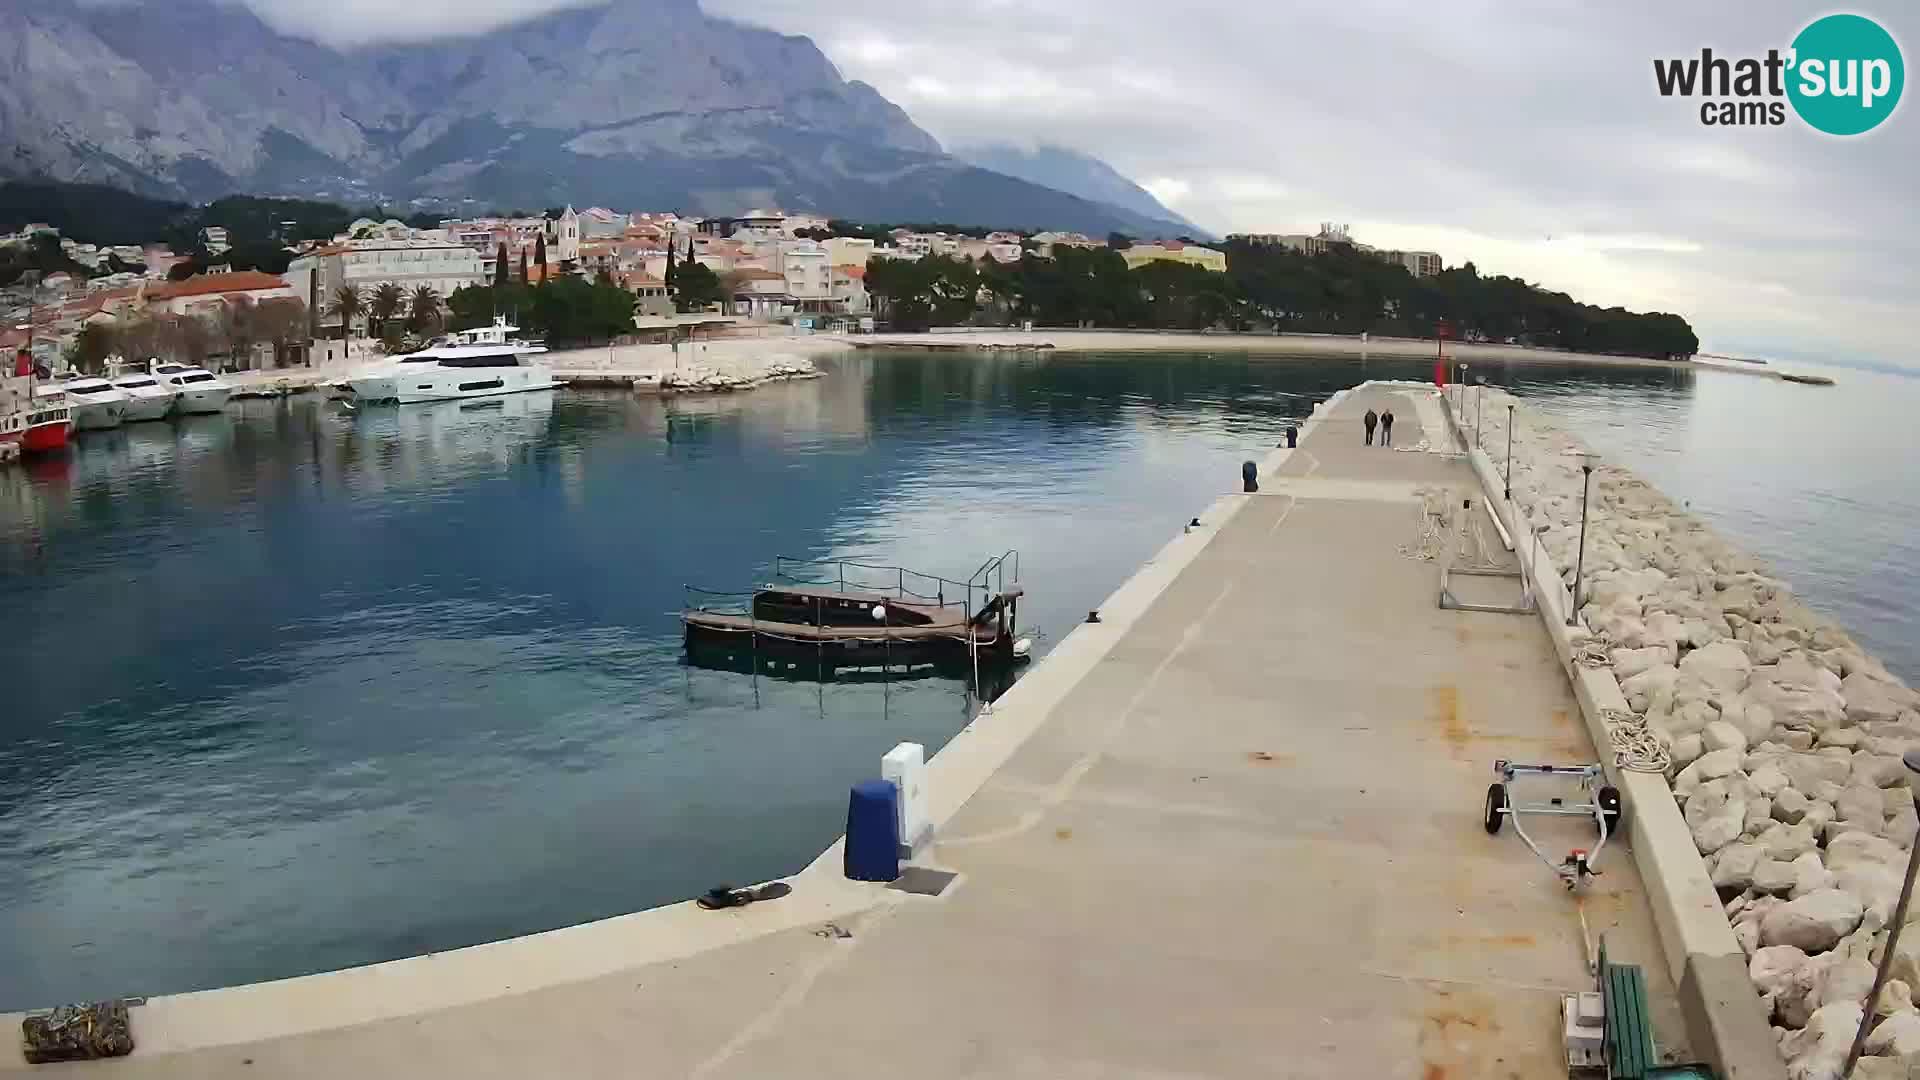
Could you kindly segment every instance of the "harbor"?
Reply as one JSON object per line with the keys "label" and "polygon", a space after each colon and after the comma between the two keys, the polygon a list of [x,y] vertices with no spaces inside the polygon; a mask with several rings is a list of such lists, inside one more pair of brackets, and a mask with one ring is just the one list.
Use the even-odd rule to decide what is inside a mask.
{"label": "harbor", "polygon": [[[1271,454],[1257,495],[1223,495],[1051,651],[1049,657],[951,740],[929,767],[937,841],[920,862],[955,876],[936,898],[841,879],[838,844],[790,878],[791,897],[726,913],[676,905],[546,935],[301,979],[152,1001],[136,1011],[143,1050],[111,1068],[151,1075],[330,1074],[347,1058],[462,1074],[555,1069],[586,1076],[645,1067],[672,1075],[745,1075],[794,1066],[825,1072],[910,1053],[928,1075],[1159,1068],[1226,1074],[1264,1071],[1284,1044],[1290,1068],[1390,1075],[1547,1075],[1559,1062],[1560,994],[1590,987],[1588,932],[1605,936],[1613,958],[1644,964],[1660,1044],[1683,1061],[1691,1052],[1635,863],[1617,856],[1579,903],[1519,845],[1482,830],[1480,797],[1495,758],[1592,760],[1595,754],[1539,619],[1440,609],[1434,564],[1401,553],[1419,524],[1423,487],[1471,489],[1474,477],[1459,457],[1362,446],[1359,413],[1397,405],[1402,443],[1444,445],[1443,421],[1430,398],[1374,386],[1341,395],[1309,420],[1298,450]],[[1177,1046],[1152,1035],[1170,1009],[1189,1018]],[[636,1049],[627,1036],[637,1028],[676,1033]]]}
{"label": "harbor", "polygon": [[[811,740],[840,739],[857,762],[807,772],[791,750],[765,753],[743,772],[778,813],[804,778],[808,807],[780,837],[733,833],[755,849],[726,865],[673,852],[678,825],[629,802],[619,843],[579,853],[609,878],[600,919],[557,930],[278,981],[191,975],[206,992],[168,995],[163,979],[94,978],[149,997],[133,1010],[139,1051],[100,1070],[200,1076],[262,1065],[320,1075],[348,1054],[402,1061],[401,1042],[425,1039],[454,1071],[529,1071],[554,1052],[498,1033],[530,1026],[563,1034],[568,1069],[592,1074],[632,1060],[607,1042],[637,1022],[677,1032],[648,1059],[670,1074],[726,1075],[784,1060],[845,1064],[908,1039],[931,1050],[932,1071],[1174,1067],[1138,1037],[1155,1011],[1196,1010],[1213,1073],[1257,1072],[1275,1029],[1326,1056],[1299,1060],[1458,1076],[1552,1073],[1560,996],[1591,985],[1592,946],[1645,972],[1653,1039],[1667,1060],[1723,1060],[1725,1032],[1688,1013],[1690,938],[1675,936],[1673,869],[1713,894],[1712,874],[1668,795],[1687,859],[1651,858],[1631,781],[1625,830],[1597,852],[1599,875],[1577,901],[1513,834],[1482,828],[1483,797],[1496,760],[1603,761],[1551,618],[1442,609],[1424,514],[1438,490],[1482,498],[1498,488],[1503,447],[1484,398],[1451,427],[1430,391],[1381,383],[1326,398],[1316,391],[1338,368],[1240,367],[1178,356],[1144,374],[1137,361],[861,358],[836,360],[825,378],[743,396],[653,400],[623,393],[504,413],[449,403],[316,419],[285,438],[342,448],[295,470],[262,459],[255,480],[310,470],[330,489],[433,496],[452,536],[495,533],[503,548],[594,542],[489,518],[448,495],[497,487],[521,439],[552,481],[553,507],[606,507],[603,477],[630,474],[636,459],[609,449],[650,431],[662,453],[695,462],[738,443],[709,476],[735,476],[733,499],[778,522],[806,501],[768,502],[792,472],[748,466],[806,425],[827,454],[899,427],[876,408],[978,443],[979,486],[905,484],[869,504],[890,514],[847,559],[969,571],[996,537],[1025,548],[1021,633],[1037,632],[1041,658],[1009,684],[969,685],[966,674],[846,670],[828,684],[688,659],[685,696],[658,712],[751,723],[779,748],[798,702],[822,701]],[[1023,496],[992,456],[1019,428],[976,430],[969,400],[1018,400],[1057,423],[1058,400],[1083,399],[1090,420],[1127,397],[1094,380],[1149,386],[1162,400],[1140,434],[1223,407],[1238,420],[1206,431],[1207,453],[1138,470],[1120,444],[1104,444],[1131,507]],[[936,898],[844,881],[836,834],[847,787],[899,738],[928,745],[937,844],[919,861],[952,877]],[[584,810],[652,772],[625,747],[644,726],[613,717],[587,726],[574,765]],[[479,673],[524,671],[525,694],[544,694],[558,639],[502,616],[492,636],[461,645]],[[344,658],[326,711],[355,716],[419,677]],[[675,902],[721,880],[790,882],[791,896],[726,912]],[[541,814],[491,846],[506,869],[521,845],[545,843],[573,810],[549,801]],[[745,533],[705,565],[737,571],[802,545]],[[591,631],[639,672],[673,662],[638,635]],[[298,401],[236,403],[232,426],[301,423]],[[1369,407],[1396,412],[1395,451],[1363,444],[1355,417]],[[282,587],[304,597],[360,576],[323,563]],[[1557,444],[1543,443],[1531,488],[1565,499]],[[1535,830],[1553,857],[1593,845],[1592,826]],[[665,609],[616,576],[597,586],[620,610]],[[884,446],[861,491],[922,467]],[[308,724],[262,687],[243,696],[275,726]],[[1482,512],[1477,550],[1510,572],[1519,566]],[[1298,395],[1226,390],[1243,369],[1300,389]],[[414,728],[467,744],[423,702],[405,710]],[[216,679],[258,678],[323,644],[317,640],[269,666],[257,659]],[[854,1015],[887,1016],[886,1033],[833,1041]],[[1455,431],[1492,449],[1480,466],[1444,452]],[[297,940],[291,924],[262,923],[252,954]],[[108,458],[83,450],[72,484],[91,490]],[[944,731],[929,706],[964,691],[970,706]],[[558,789],[536,777],[498,775],[481,790]],[[387,462],[382,490],[353,479],[353,461]],[[399,835],[385,828],[352,845],[391,858]],[[1028,987],[1072,1024],[1038,1028]],[[174,556],[158,581],[192,590],[197,577]],[[659,806],[699,806],[698,787],[659,790]],[[518,894],[547,901],[592,889],[571,872],[566,887]],[[552,590],[500,562],[510,593]],[[640,904],[637,874],[679,866]],[[1714,898],[1720,947],[1739,955],[1739,941]],[[302,918],[328,920],[331,903],[308,888]],[[372,607],[403,638],[430,626]],[[461,904],[498,908],[499,886],[465,892]],[[1241,459],[1258,462],[1259,492],[1239,493]],[[1111,577],[1073,573],[1071,551],[1092,557]],[[378,777],[362,777],[356,803],[377,808]],[[52,517],[38,527],[57,548],[72,529]],[[214,417],[177,426],[201,436],[229,423]],[[407,546],[445,549],[418,522]],[[1299,450],[1269,449],[1302,419]],[[371,675],[362,705],[334,695]],[[910,537],[948,534],[941,559]],[[1204,392],[1164,380],[1206,370]],[[997,1033],[987,1060],[966,1031]],[[627,556],[657,561],[664,535]],[[1071,539],[1096,521],[1105,543]],[[102,748],[99,764],[135,762]]]}

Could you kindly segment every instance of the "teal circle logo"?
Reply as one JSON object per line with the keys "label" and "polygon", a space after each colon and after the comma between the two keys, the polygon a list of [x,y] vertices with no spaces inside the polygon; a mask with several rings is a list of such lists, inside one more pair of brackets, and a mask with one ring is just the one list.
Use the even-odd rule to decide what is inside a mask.
{"label": "teal circle logo", "polygon": [[1818,19],[1801,30],[1792,43],[1793,60],[1786,93],[1794,109],[1805,122],[1819,131],[1834,135],[1857,135],[1875,128],[1894,112],[1900,99],[1904,83],[1904,67],[1899,47],[1891,35],[1875,21],[1855,14],[1833,14]]}

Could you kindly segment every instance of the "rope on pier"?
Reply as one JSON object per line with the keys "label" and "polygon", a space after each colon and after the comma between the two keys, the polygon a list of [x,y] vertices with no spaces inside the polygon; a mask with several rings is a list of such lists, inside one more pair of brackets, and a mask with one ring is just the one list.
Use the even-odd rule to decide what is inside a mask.
{"label": "rope on pier", "polygon": [[1605,709],[1602,714],[1617,767],[1629,771],[1651,773],[1665,773],[1671,766],[1671,753],[1647,727],[1643,716],[1619,709]]}
{"label": "rope on pier", "polygon": [[1493,568],[1499,565],[1482,527],[1483,516],[1457,505],[1464,498],[1458,491],[1442,486],[1422,486],[1414,490],[1422,501],[1416,537],[1412,544],[1401,545],[1398,550],[1403,557],[1430,562],[1437,561],[1451,552],[1451,564],[1472,568]]}

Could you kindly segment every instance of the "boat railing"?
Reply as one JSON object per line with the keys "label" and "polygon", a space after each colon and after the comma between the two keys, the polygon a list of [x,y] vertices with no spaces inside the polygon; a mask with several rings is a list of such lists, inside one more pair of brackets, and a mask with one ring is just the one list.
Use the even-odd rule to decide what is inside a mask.
{"label": "boat railing", "polygon": [[889,564],[868,563],[853,559],[806,559],[777,555],[774,565],[775,580],[822,587],[833,586],[842,593],[851,588],[863,592],[891,595],[898,599],[931,602],[939,606],[961,604],[968,615],[977,610],[976,599],[982,603],[1005,588],[1008,563],[1012,565],[1014,582],[1019,582],[1017,550],[1011,549],[987,560],[966,580],[957,580]]}

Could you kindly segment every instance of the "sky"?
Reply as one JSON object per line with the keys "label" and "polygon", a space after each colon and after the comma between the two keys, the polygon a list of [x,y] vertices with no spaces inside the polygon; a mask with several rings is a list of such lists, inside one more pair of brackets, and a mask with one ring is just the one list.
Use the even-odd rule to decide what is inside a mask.
{"label": "sky", "polygon": [[[1920,280],[1920,104],[1908,102],[1870,135],[1825,137],[1802,125],[1703,127],[1695,100],[1659,97],[1652,60],[1698,55],[1703,45],[1735,58],[1787,47],[1801,26],[1834,8],[1791,0],[1745,0],[1739,5],[1674,4],[1668,0],[1463,0],[1415,5],[1392,0],[1277,5],[1266,0],[1191,0],[1176,7],[1140,0],[700,0],[709,13],[812,38],[846,75],[872,84],[942,142],[1053,143],[1099,156],[1192,220],[1216,232],[1313,232],[1322,221],[1349,224],[1353,238],[1382,247],[1439,251],[1450,266],[1468,261],[1603,305],[1678,312],[1690,318],[1710,351],[1804,360],[1866,360],[1920,367],[1908,326]],[[469,28],[551,10],[580,0],[417,0],[400,8],[380,0],[248,0],[269,22],[341,43],[430,36],[454,22]],[[1846,9],[1874,17],[1906,45],[1920,42],[1920,12],[1886,4]]]}

